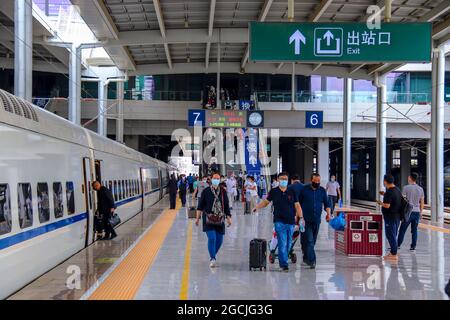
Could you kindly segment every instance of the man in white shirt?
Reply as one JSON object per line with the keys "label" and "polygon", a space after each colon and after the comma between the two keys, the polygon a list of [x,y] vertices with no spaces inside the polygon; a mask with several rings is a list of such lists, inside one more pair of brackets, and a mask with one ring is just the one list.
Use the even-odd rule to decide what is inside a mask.
{"label": "man in white shirt", "polygon": [[232,207],[234,202],[234,198],[236,194],[236,180],[234,176],[234,174],[232,174],[226,181],[227,194],[229,201],[230,210],[232,210]]}
{"label": "man in white shirt", "polygon": [[257,185],[253,176],[249,175],[247,176],[246,189],[246,200],[249,204],[249,208],[250,212],[252,212],[254,207],[256,206],[258,197],[258,190]]}
{"label": "man in white shirt", "polygon": [[327,184],[326,186],[326,190],[328,195],[329,202],[331,209],[331,215],[335,214],[334,213],[335,206],[337,202],[341,197],[340,190],[340,186],[338,182],[336,181],[336,177],[335,175],[331,175],[330,180]]}
{"label": "man in white shirt", "polygon": [[408,179],[408,185],[403,187],[403,194],[407,199],[409,203],[413,206],[409,221],[402,221],[400,227],[398,237],[398,247],[399,249],[404,239],[405,234],[409,225],[411,225],[412,243],[411,241],[410,251],[414,252],[416,247],[417,241],[417,230],[423,210],[424,206],[424,193],[423,188],[419,186],[416,182],[418,178],[418,173],[411,173]]}

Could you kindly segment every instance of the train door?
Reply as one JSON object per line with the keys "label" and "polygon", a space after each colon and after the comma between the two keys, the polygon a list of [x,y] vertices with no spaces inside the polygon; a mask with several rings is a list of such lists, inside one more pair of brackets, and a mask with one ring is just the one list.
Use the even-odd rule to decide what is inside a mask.
{"label": "train door", "polygon": [[85,197],[85,204],[87,216],[86,234],[85,245],[86,247],[92,242],[93,236],[93,218],[95,211],[94,207],[95,201],[94,193],[91,186],[91,182],[95,179],[95,177],[91,163],[91,159],[86,156],[83,160],[83,186],[82,191]]}
{"label": "train door", "polygon": [[145,210],[144,209],[144,202],[145,194],[143,178],[144,177],[143,172],[143,168],[140,168],[139,179],[140,190],[141,198],[141,211]]}
{"label": "train door", "polygon": [[162,170],[158,169],[159,181],[160,188],[160,192],[159,199],[162,199],[164,195],[164,191],[163,193],[164,188],[162,172]]}

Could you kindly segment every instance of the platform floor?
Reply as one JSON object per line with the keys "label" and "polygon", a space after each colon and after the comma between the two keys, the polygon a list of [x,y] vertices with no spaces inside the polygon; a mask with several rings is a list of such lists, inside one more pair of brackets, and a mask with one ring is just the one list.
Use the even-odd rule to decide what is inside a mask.
{"label": "platform floor", "polygon": [[[140,214],[118,229],[119,237],[110,242],[98,242],[78,254],[14,295],[10,299],[139,299],[292,299],[448,299],[443,290],[450,276],[450,230],[423,224],[420,229],[418,245],[415,253],[409,253],[410,232],[407,233],[404,246],[401,250],[398,264],[385,263],[379,258],[350,258],[335,252],[333,232],[326,222],[322,223],[316,248],[317,264],[315,271],[301,265],[299,261],[290,267],[290,273],[279,273],[277,263],[268,267],[267,271],[248,271],[248,253],[249,241],[255,237],[271,238],[272,218],[269,209],[257,216],[243,215],[241,202],[234,205],[233,225],[227,231],[222,248],[218,256],[218,267],[210,270],[206,235],[187,218],[186,207],[175,210],[165,210],[168,200],[164,199],[152,209]],[[66,289],[67,265],[76,264],[82,266],[83,282],[80,289]],[[301,257],[300,246],[297,242],[296,253]],[[138,238],[145,231],[145,235]]]}

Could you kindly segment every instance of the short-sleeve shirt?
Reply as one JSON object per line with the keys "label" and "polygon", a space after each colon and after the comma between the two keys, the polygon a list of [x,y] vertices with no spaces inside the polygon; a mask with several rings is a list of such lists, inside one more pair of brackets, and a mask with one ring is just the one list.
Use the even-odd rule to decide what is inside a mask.
{"label": "short-sleeve shirt", "polygon": [[273,203],[274,210],[273,212],[274,218],[273,222],[280,222],[286,224],[295,225],[295,218],[296,214],[295,205],[298,201],[298,199],[293,189],[288,188],[284,192],[278,187],[275,188],[271,189],[267,197],[267,200]]}
{"label": "short-sleeve shirt", "polygon": [[340,187],[339,183],[336,181],[329,181],[326,186],[326,190],[328,195],[331,196],[336,196],[338,195],[337,191]]}
{"label": "short-sleeve shirt", "polygon": [[389,208],[382,208],[382,212],[384,216],[388,216],[390,218],[400,218],[401,202],[402,195],[400,190],[396,187],[392,187],[394,188],[389,188],[385,193],[383,199],[383,203],[387,204],[391,204]]}
{"label": "short-sleeve shirt", "polygon": [[416,212],[420,212],[420,202],[423,197],[424,197],[424,193],[423,188],[416,184],[410,184],[403,187],[403,193],[406,197],[407,198],[409,203],[413,206],[413,211]]}

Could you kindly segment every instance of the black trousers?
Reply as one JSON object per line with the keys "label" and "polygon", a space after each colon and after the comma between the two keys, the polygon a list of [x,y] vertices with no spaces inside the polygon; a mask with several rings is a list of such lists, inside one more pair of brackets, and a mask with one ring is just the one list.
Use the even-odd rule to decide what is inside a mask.
{"label": "black trousers", "polygon": [[170,193],[169,198],[170,196],[170,209],[175,209],[176,205],[176,193]]}
{"label": "black trousers", "polygon": [[182,192],[180,190],[179,194],[181,202],[183,207],[185,207],[186,203],[186,191]]}
{"label": "black trousers", "polygon": [[103,213],[102,216],[103,224],[105,232],[105,237],[115,236],[117,235],[114,229],[111,225],[109,219],[110,221],[111,214],[109,213]]}

